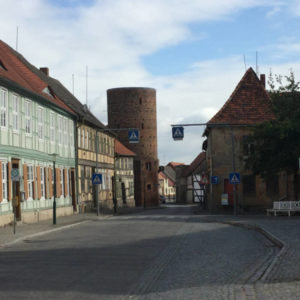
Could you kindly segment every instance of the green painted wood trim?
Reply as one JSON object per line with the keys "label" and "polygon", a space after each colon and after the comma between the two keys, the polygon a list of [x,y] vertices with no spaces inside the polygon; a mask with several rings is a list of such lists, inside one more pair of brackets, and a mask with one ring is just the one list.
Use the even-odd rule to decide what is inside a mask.
{"label": "green painted wood trim", "polygon": [[[51,154],[49,154],[33,150],[32,150],[10,146],[4,146],[2,145],[0,149],[0,157],[2,154],[8,157],[21,158],[23,159],[38,160],[46,162],[53,162],[53,158],[52,158]],[[75,158],[69,158],[57,157],[56,162],[58,164],[59,164],[71,167],[75,167]]]}

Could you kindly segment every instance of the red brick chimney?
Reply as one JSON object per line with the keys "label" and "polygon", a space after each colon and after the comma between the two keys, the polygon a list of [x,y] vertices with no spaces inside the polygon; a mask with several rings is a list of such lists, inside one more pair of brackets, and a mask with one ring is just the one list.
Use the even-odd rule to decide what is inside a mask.
{"label": "red brick chimney", "polygon": [[49,68],[47,67],[40,67],[40,71],[41,71],[47,76],[49,76]]}
{"label": "red brick chimney", "polygon": [[265,88],[266,84],[265,74],[260,74],[260,80],[263,86],[264,86]]}

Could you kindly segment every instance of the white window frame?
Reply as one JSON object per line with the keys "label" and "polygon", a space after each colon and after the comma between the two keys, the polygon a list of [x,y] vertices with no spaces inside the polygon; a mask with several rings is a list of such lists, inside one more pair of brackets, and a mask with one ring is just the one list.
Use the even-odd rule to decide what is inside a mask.
{"label": "white window frame", "polygon": [[41,141],[44,137],[44,117],[43,115],[44,111],[43,107],[39,106],[38,105],[37,111],[38,127],[38,137]]}
{"label": "white window frame", "polygon": [[81,130],[82,129],[78,128],[78,147],[81,147]]}
{"label": "white window frame", "polygon": [[8,128],[8,92],[6,89],[0,88],[0,122],[1,128]]}
{"label": "white window frame", "polygon": [[86,134],[86,138],[85,143],[86,141],[85,145],[85,148],[89,150],[89,131],[87,128]]}
{"label": "white window frame", "polygon": [[7,178],[7,162],[5,161],[1,161],[2,172],[1,177],[2,175],[2,202],[0,203],[7,203],[8,201],[8,195]]}
{"label": "white window frame", "polygon": [[28,196],[27,200],[33,200],[33,196],[34,192],[33,190],[34,176],[34,166],[32,165],[27,165],[27,184],[28,192]]}
{"label": "white window frame", "polygon": [[67,146],[68,146],[69,142],[68,127],[68,122],[66,121],[69,121],[65,118],[63,118],[63,127],[64,145]]}
{"label": "white window frame", "polygon": [[19,131],[19,103],[20,103],[18,95],[14,94],[12,96],[12,112],[13,130],[17,132]]}
{"label": "white window frame", "polygon": [[85,130],[83,127],[82,132],[82,146],[81,144],[82,148],[85,148]]}
{"label": "white window frame", "polygon": [[25,100],[25,132],[27,135],[31,135],[32,133],[32,124],[31,120],[32,110],[32,102],[28,100]]}
{"label": "white window frame", "polygon": [[60,176],[61,174],[60,178],[61,190],[61,197],[64,197],[64,169],[62,168],[60,168]]}
{"label": "white window frame", "polygon": [[45,199],[45,169],[44,167],[40,167],[40,174],[41,190],[41,199]]}
{"label": "white window frame", "polygon": [[63,120],[62,122],[63,119],[60,115],[58,118],[58,142],[60,146],[62,143],[62,124]]}
{"label": "white window frame", "polygon": [[55,114],[51,112],[50,113],[50,141],[51,143],[55,143]]}
{"label": "white window frame", "polygon": [[69,145],[73,147],[74,145],[74,134],[73,121],[71,120],[69,120],[69,128],[70,136]]}

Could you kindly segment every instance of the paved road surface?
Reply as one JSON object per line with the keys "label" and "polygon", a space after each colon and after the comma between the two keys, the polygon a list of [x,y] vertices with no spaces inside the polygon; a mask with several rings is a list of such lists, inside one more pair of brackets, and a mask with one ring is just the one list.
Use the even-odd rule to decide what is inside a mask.
{"label": "paved road surface", "polygon": [[[164,209],[157,209],[134,215],[113,217],[102,221],[91,221],[69,229],[26,240],[0,250],[0,299],[267,299],[271,295],[280,297],[277,291],[276,284],[272,286],[257,282],[264,269],[277,252],[270,242],[255,232],[227,225],[204,221],[201,217],[193,214],[193,207],[174,206]],[[292,283],[283,287],[279,286],[279,290],[289,294],[293,297],[296,287]]]}

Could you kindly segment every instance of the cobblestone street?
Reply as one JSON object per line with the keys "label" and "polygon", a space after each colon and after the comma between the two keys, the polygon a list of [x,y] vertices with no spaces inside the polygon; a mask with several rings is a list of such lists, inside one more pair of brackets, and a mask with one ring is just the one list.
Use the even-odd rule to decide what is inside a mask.
{"label": "cobblestone street", "polygon": [[[43,223],[36,225],[24,225],[18,228],[17,243],[9,239],[9,227],[2,229],[0,265],[2,271],[0,277],[0,295],[1,299],[155,299],[298,299],[300,290],[299,277],[299,238],[297,234],[299,218],[252,216],[241,216],[237,217],[216,215],[203,215],[195,214],[196,206],[179,206],[171,205],[165,208],[141,211],[135,214],[112,216],[81,215],[58,220],[59,227],[53,232],[53,226]],[[281,249],[258,231],[245,228],[244,224],[260,226],[284,243]]]}

